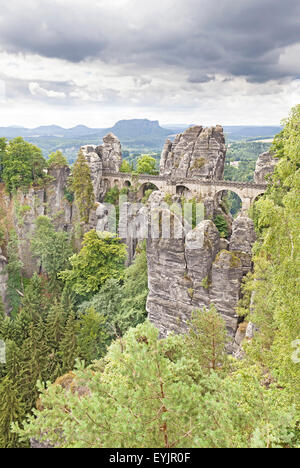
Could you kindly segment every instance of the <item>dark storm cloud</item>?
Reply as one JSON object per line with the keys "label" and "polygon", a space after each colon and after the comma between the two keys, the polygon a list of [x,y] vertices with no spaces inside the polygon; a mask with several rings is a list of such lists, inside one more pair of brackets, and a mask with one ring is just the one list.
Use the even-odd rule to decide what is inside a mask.
{"label": "dark storm cloud", "polygon": [[293,78],[297,77],[293,69],[283,69],[279,62],[280,54],[287,47],[300,42],[300,0],[222,0],[215,2],[208,0],[155,0],[151,2],[138,0],[105,1],[31,0],[25,3],[12,0],[2,7],[0,14],[0,43],[5,50],[16,52],[29,52],[48,57],[57,57],[73,62],[77,62],[92,58],[98,58],[107,63],[118,64],[129,64],[137,69],[147,67],[167,68],[171,64],[190,72],[189,82],[194,83],[204,83],[213,79],[216,74],[222,74],[226,76],[244,76],[251,82],[264,82],[272,79]]}

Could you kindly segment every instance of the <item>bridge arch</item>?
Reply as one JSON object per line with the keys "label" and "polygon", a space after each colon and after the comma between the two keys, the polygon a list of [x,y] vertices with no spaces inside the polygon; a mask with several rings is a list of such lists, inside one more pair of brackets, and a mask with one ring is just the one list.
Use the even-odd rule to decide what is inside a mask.
{"label": "bridge arch", "polygon": [[182,196],[186,198],[191,198],[192,196],[192,192],[188,186],[186,185],[182,185],[178,184],[180,185],[176,185],[176,195]]}
{"label": "bridge arch", "polygon": [[159,190],[159,189],[156,184],[153,183],[149,181],[150,182],[145,182],[142,184],[140,186],[137,193],[138,199],[141,200],[145,195],[148,190],[153,190],[151,191]]}
{"label": "bridge arch", "polygon": [[223,206],[225,211],[230,212],[232,216],[236,216],[239,212],[243,211],[243,204],[244,200],[243,196],[239,191],[232,188],[224,189],[224,188],[216,191],[214,198],[215,202],[217,202]]}
{"label": "bridge arch", "polygon": [[257,193],[254,197],[252,201],[252,203],[254,203],[260,199],[264,194],[264,192],[260,192],[262,193]]}

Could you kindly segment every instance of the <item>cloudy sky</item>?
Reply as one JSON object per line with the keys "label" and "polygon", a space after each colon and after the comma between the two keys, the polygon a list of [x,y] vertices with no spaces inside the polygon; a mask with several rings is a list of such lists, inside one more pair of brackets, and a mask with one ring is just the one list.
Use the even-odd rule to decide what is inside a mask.
{"label": "cloudy sky", "polygon": [[119,119],[146,118],[158,120],[162,123],[187,123],[237,125],[278,125],[292,106],[300,102],[300,0],[47,0],[10,0],[1,3],[0,16],[0,126],[19,125],[30,127],[47,124],[56,124],[68,127],[79,124],[95,127],[108,127]]}

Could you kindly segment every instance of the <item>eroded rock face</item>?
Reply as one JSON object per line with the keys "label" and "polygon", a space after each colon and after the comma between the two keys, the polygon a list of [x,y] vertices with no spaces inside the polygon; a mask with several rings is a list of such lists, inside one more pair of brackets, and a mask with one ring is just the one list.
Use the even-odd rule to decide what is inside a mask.
{"label": "eroded rock face", "polygon": [[102,159],[103,167],[103,171],[108,171],[119,172],[122,162],[122,153],[121,144],[118,138],[114,134],[110,133],[103,138],[103,145],[96,147],[96,151]]}
{"label": "eroded rock face", "polygon": [[97,147],[94,145],[87,145],[81,147],[81,151],[84,155],[87,162],[89,166],[91,174],[91,180],[93,185],[95,197],[96,200],[99,200],[100,194],[101,194],[102,182],[103,162],[97,151]]}
{"label": "eroded rock face", "polygon": [[176,136],[174,142],[167,140],[164,147],[161,158],[160,171],[160,175],[173,178],[178,180],[186,178],[199,178],[209,180],[223,178],[226,150],[224,134],[222,126],[217,126],[209,128],[204,128],[201,126],[195,126],[188,129],[183,133]]}
{"label": "eroded rock face", "polygon": [[238,216],[234,221],[232,227],[233,231],[230,240],[230,251],[243,252],[250,255],[252,254],[252,246],[256,239],[254,224],[252,220],[248,217]]}
{"label": "eroded rock face", "polygon": [[254,182],[258,184],[263,184],[267,182],[265,177],[273,173],[276,165],[278,161],[271,152],[265,152],[260,155],[257,161],[254,176]]}
{"label": "eroded rock face", "polygon": [[73,228],[73,224],[74,209],[73,204],[68,201],[65,195],[70,171],[68,167],[49,169],[49,174],[52,178],[51,182],[47,184],[45,188],[35,188],[31,187],[26,193],[19,191],[13,205],[13,214],[14,224],[19,240],[19,257],[23,264],[23,271],[28,276],[32,276],[34,272],[40,271],[38,265],[32,254],[30,247],[30,240],[34,232],[35,226],[35,220],[40,216],[44,215],[49,217],[57,230],[63,230],[69,233]]}
{"label": "eroded rock face", "polygon": [[33,256],[30,247],[30,240],[33,234],[35,227],[35,221],[37,217],[46,214],[46,206],[45,189],[40,189],[30,188],[27,193],[19,192],[14,205],[14,223],[19,242],[19,257],[23,265],[23,271],[27,276],[31,276],[38,271],[38,265],[35,258]]}
{"label": "eroded rock face", "polygon": [[[253,222],[248,218],[240,217],[233,222],[231,239],[226,242],[220,238],[219,233],[214,223],[210,220],[204,220],[195,229],[183,232],[182,238],[156,238],[150,235],[147,242],[148,273],[149,283],[149,294],[147,302],[147,309],[151,322],[160,329],[161,336],[165,336],[170,332],[181,333],[185,331],[187,322],[191,316],[191,312],[196,309],[202,309],[214,304],[224,319],[233,344],[238,325],[238,320],[235,309],[241,296],[241,285],[243,276],[251,270],[251,248],[255,239]],[[149,203],[153,200],[156,211],[163,198],[160,192],[154,192],[150,198]],[[174,225],[180,221],[176,215],[167,210],[164,205],[160,214],[169,216]]]}
{"label": "eroded rock face", "polygon": [[119,172],[122,162],[122,153],[121,144],[118,138],[111,133],[103,137],[103,144],[98,146],[94,145],[81,146],[81,151],[84,155],[90,168],[93,187],[96,201],[102,200],[107,188],[105,185],[103,178],[103,171],[114,172]]}

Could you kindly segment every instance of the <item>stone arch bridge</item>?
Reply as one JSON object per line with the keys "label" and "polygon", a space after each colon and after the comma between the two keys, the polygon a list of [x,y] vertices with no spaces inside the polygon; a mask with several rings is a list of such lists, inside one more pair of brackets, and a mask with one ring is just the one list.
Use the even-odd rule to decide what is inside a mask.
{"label": "stone arch bridge", "polygon": [[245,183],[220,180],[182,179],[178,180],[167,179],[166,177],[158,175],[135,174],[116,172],[103,172],[103,176],[104,182],[107,188],[111,188],[116,185],[120,189],[131,186],[138,186],[138,193],[142,196],[145,190],[150,184],[167,193],[174,195],[181,190],[188,190],[192,196],[210,197],[215,198],[218,193],[225,191],[231,191],[238,195],[242,202],[242,212],[246,212],[255,200],[266,191],[267,184],[258,184],[249,182]]}

